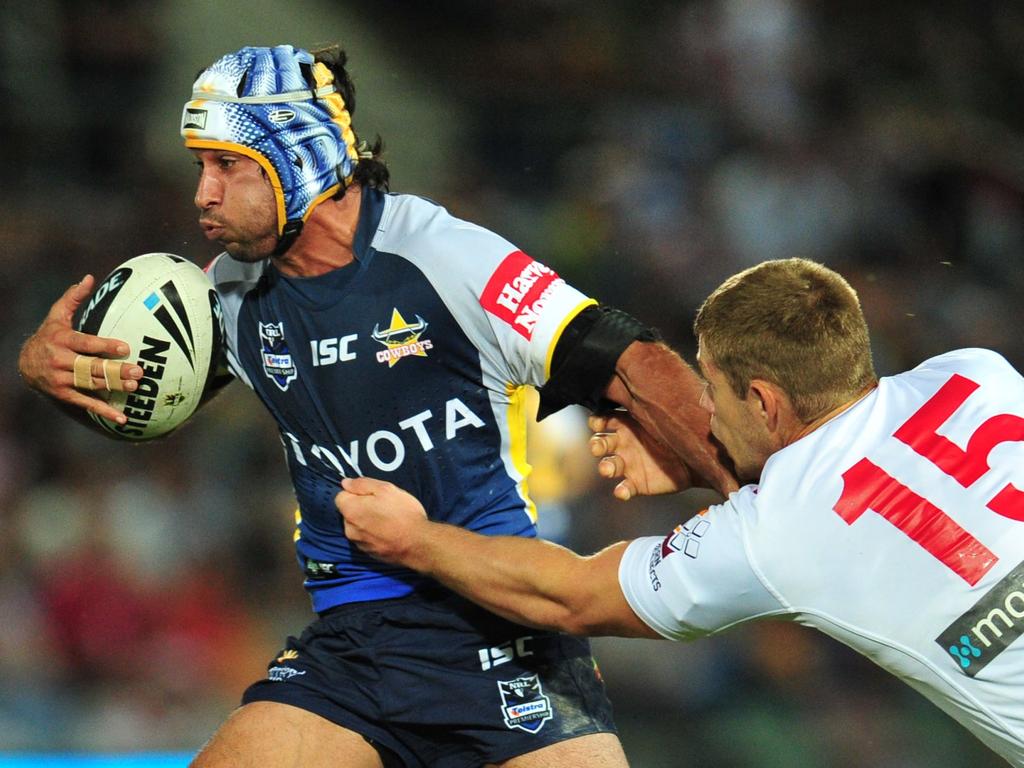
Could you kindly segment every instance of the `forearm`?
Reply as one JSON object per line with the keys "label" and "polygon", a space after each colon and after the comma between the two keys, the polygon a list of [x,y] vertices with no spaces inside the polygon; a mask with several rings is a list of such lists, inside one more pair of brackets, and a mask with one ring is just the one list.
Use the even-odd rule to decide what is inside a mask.
{"label": "forearm", "polygon": [[404,564],[434,578],[451,589],[495,613],[518,623],[580,635],[649,636],[649,631],[628,607],[618,585],[617,566],[626,543],[616,544],[591,557],[583,557],[565,548],[543,540],[509,536],[489,537],[444,524],[428,522]]}
{"label": "forearm", "polygon": [[[610,397],[628,410],[648,431],[657,436],[668,446],[674,445],[671,439],[680,429],[679,414],[700,409],[699,403],[704,384],[693,370],[678,354],[662,343],[646,343],[638,342],[631,345],[621,356],[608,392]],[[706,414],[700,420],[710,422]],[[709,425],[703,432],[710,434]]]}
{"label": "forearm", "polygon": [[345,479],[334,501],[344,519],[344,534],[366,554],[428,575],[462,595],[501,616],[523,624],[577,634],[602,634],[645,637],[658,636],[630,609],[619,584],[618,569],[627,543],[617,543],[590,557],[582,557],[565,548],[542,540],[515,536],[490,537],[454,526],[430,521],[418,499],[389,482],[363,477]]}
{"label": "forearm", "polygon": [[681,462],[692,468],[720,492],[727,493],[738,487],[730,472],[722,464],[711,438],[709,413],[700,406],[704,383],[691,367],[676,353],[662,343],[635,342],[620,356],[614,376],[607,390],[608,397],[626,408],[641,426],[675,454]]}

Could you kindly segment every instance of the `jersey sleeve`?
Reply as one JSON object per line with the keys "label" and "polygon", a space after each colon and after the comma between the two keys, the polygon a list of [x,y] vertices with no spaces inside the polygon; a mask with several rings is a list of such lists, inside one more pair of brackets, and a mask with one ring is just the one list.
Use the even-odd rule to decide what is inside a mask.
{"label": "jersey sleeve", "polygon": [[222,253],[208,264],[204,269],[213,284],[219,298],[224,324],[227,369],[230,374],[244,382],[251,389],[252,385],[238,358],[238,315],[246,294],[256,286],[263,267],[262,263],[254,263],[244,264],[233,260],[226,253]]}
{"label": "jersey sleeve", "polygon": [[645,537],[632,541],[624,553],[619,570],[620,584],[627,601],[639,618],[664,637],[671,640],[689,640],[719,632],[746,620],[786,614],[787,610],[763,584],[748,559],[737,505],[742,506],[745,494],[753,495],[752,491],[744,488],[723,504],[702,512],[684,524],[678,526],[666,537]]}
{"label": "jersey sleeve", "polygon": [[440,208],[422,199],[406,195],[394,197],[385,228],[375,239],[373,246],[411,261],[421,270],[480,352],[487,371],[497,379],[515,385],[542,386],[549,377],[553,350],[564,328],[583,308],[598,303],[568,284],[553,269],[536,260],[499,235],[471,223],[456,219]]}
{"label": "jersey sleeve", "polygon": [[555,271],[519,250],[514,250],[507,254],[497,265],[480,293],[479,302],[498,341],[508,360],[514,364],[513,371],[518,368],[520,382],[542,386],[550,376],[554,349],[562,332],[572,319],[586,307],[597,303],[566,283]]}

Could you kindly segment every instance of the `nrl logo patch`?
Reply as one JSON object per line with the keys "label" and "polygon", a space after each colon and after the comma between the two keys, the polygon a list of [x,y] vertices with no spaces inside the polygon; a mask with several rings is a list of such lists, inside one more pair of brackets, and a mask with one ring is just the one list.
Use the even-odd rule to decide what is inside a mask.
{"label": "nrl logo patch", "polygon": [[502,712],[505,724],[509,729],[516,728],[529,733],[538,733],[545,722],[554,717],[549,698],[543,694],[541,683],[537,675],[531,675],[508,681],[498,681],[498,686],[502,701]]}
{"label": "nrl logo patch", "polygon": [[415,323],[408,323],[398,310],[394,307],[389,327],[382,330],[376,323],[371,337],[386,348],[379,351],[375,355],[378,362],[387,363],[389,368],[393,367],[401,358],[412,356],[427,357],[427,350],[432,349],[432,341],[420,338],[429,324],[417,314]]}
{"label": "nrl logo patch", "polygon": [[261,357],[265,373],[282,391],[286,391],[290,383],[298,378],[298,372],[284,336],[283,322],[275,323],[264,323],[260,322],[259,329],[261,348]]}

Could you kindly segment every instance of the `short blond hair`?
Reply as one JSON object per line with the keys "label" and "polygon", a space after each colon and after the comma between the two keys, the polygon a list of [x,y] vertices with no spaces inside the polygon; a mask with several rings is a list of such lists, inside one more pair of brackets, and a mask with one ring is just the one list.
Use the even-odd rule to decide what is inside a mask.
{"label": "short blond hair", "polygon": [[745,397],[752,379],[767,380],[782,388],[790,398],[798,417],[806,423],[846,402],[876,381],[867,326],[856,292],[841,275],[816,262],[797,258],[767,261],[730,277],[705,300],[695,319],[694,330],[702,348],[724,375],[738,396]]}

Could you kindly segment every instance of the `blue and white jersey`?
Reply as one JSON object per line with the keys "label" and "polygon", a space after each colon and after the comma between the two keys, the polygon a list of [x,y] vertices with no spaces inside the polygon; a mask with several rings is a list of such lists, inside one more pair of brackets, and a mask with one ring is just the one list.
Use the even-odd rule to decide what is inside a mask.
{"label": "blue and white jersey", "polygon": [[540,386],[548,379],[553,348],[566,324],[592,301],[498,235],[453,217],[434,203],[409,195],[389,195],[364,189],[352,264],[315,278],[282,276],[270,263],[242,264],[221,253],[208,270],[223,303],[231,372],[254,390],[278,422],[298,503],[295,543],[315,610],[321,611],[342,603],[396,597],[410,593],[425,579],[407,570],[375,561],[348,543],[334,501],[342,477],[367,476],[391,481],[420,498],[430,518],[491,535],[534,536],[536,515],[526,489],[524,385]]}

